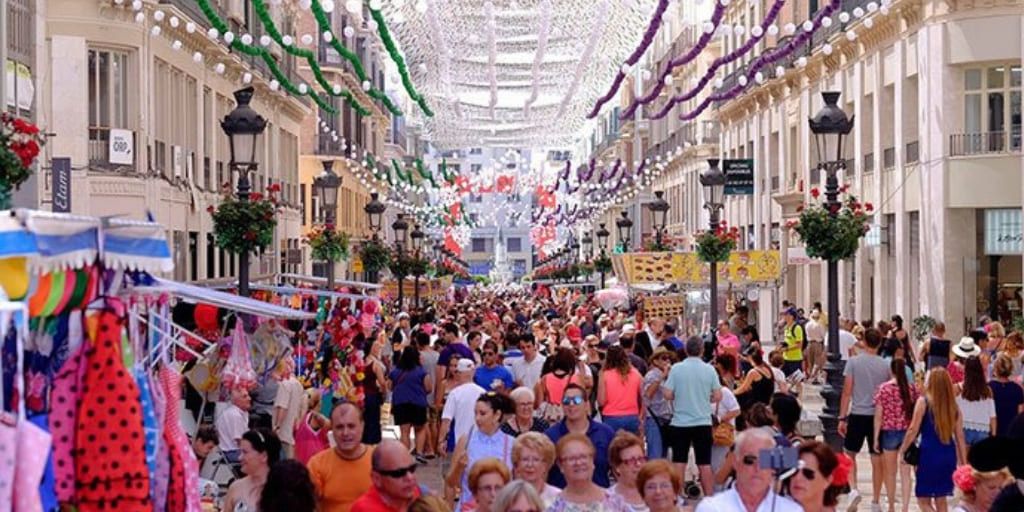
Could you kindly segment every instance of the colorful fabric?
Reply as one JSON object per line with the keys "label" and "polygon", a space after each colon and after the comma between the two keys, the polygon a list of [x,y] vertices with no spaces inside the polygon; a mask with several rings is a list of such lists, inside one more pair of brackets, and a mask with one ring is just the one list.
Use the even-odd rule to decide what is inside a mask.
{"label": "colorful fabric", "polygon": [[[888,381],[879,386],[874,398],[877,407],[881,407],[883,415],[881,430],[905,430],[909,428],[909,423],[904,414],[903,403],[900,394],[898,385],[893,381]],[[918,393],[914,385],[909,386],[911,407],[918,397]]]}
{"label": "colorful fabric", "polygon": [[40,512],[44,511],[40,491],[40,484],[47,466],[47,461],[51,445],[51,437],[49,433],[30,421],[23,420],[18,423],[17,446],[17,464],[14,477],[14,510],[21,512]]}
{"label": "colorful fabric", "polygon": [[85,363],[86,343],[78,346],[59,371],[53,383],[51,393],[51,410],[49,418],[53,449],[52,454],[54,465],[54,473],[57,499],[61,502],[71,502],[75,495],[74,433],[77,422],[79,393],[82,389],[86,366]]}
{"label": "colorful fabric", "polygon": [[[166,403],[166,415],[164,419],[164,439],[168,443],[173,461],[177,453],[177,463],[172,462],[172,469],[178,469],[182,473],[176,476],[172,473],[172,481],[177,482],[179,478],[184,484],[184,511],[189,512],[199,512],[201,508],[199,489],[199,468],[188,439],[181,427],[179,415],[179,407],[181,383],[182,376],[178,373],[165,366],[160,369],[159,376],[164,391]],[[172,507],[171,497],[173,493],[169,492],[168,503],[168,510],[178,510]]]}
{"label": "colorful fabric", "polygon": [[134,371],[134,377],[140,392],[140,401],[143,413],[143,426],[145,439],[146,455],[146,463],[149,470],[151,481],[156,478],[158,445],[161,430],[156,418],[152,396],[150,389],[148,377],[143,368],[136,368]]}
{"label": "colorful fabric", "polygon": [[0,510],[12,510],[13,506],[13,492],[15,480],[15,466],[17,451],[16,441],[17,435],[17,431],[15,427],[0,423]]}

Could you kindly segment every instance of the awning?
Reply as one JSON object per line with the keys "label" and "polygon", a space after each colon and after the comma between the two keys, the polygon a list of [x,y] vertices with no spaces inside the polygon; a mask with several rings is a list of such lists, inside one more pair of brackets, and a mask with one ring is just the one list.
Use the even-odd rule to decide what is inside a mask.
{"label": "awning", "polygon": [[[328,283],[326,278],[297,274],[285,273],[280,275],[281,278],[318,284],[325,285]],[[373,283],[369,283],[358,281],[337,280],[333,283],[338,286],[342,286],[355,287],[367,289],[378,289],[382,288],[382,285]]]}
{"label": "awning", "polygon": [[325,290],[292,287],[286,286],[276,286],[257,284],[250,284],[250,289],[270,291],[283,294],[300,295],[311,295],[321,297],[328,297],[341,299],[364,300],[368,299],[375,301],[380,301],[379,297],[375,296],[336,292]]}
{"label": "awning", "polygon": [[204,303],[209,304],[225,309],[257,316],[271,318],[304,320],[315,318],[315,314],[285,307],[249,298],[161,278],[154,277],[155,285],[135,287],[133,291],[139,293],[167,293],[190,302]]}

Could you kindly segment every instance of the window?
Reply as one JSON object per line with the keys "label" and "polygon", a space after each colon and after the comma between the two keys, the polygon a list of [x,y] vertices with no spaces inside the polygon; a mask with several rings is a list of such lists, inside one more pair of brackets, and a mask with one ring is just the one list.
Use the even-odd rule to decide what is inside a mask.
{"label": "window", "polygon": [[522,239],[518,237],[511,237],[507,239],[507,252],[522,252]]}
{"label": "window", "polygon": [[1017,65],[996,65],[984,69],[976,68],[964,70],[964,134],[955,137],[952,142],[951,153],[955,155],[1009,151],[1019,151],[1021,147],[1021,67]]}
{"label": "window", "polygon": [[473,155],[478,155],[482,154],[482,148],[477,147],[475,148],[471,148],[470,150],[470,154]]}
{"label": "window", "polygon": [[471,169],[470,169],[472,174],[477,175],[481,172],[482,168],[482,164],[471,164]]}
{"label": "window", "polygon": [[471,240],[472,252],[487,252],[487,240],[489,239],[483,238],[472,238]]}
{"label": "window", "polygon": [[121,51],[98,49],[90,49],[88,53],[89,135],[89,158],[91,163],[109,163],[108,152],[111,128],[129,129],[129,97],[130,85],[129,54]]}

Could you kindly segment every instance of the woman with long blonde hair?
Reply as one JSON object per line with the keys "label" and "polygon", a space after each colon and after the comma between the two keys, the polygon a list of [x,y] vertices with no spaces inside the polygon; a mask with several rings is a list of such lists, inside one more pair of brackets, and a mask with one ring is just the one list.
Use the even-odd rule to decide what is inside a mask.
{"label": "woman with long blonde hair", "polygon": [[944,512],[948,511],[947,498],[953,494],[952,475],[958,464],[966,463],[966,452],[963,430],[963,421],[956,402],[954,388],[948,372],[944,368],[936,367],[929,371],[926,380],[925,395],[916,401],[912,419],[899,451],[900,459],[916,441],[920,433],[919,459],[917,466],[915,492],[920,509],[925,512]]}

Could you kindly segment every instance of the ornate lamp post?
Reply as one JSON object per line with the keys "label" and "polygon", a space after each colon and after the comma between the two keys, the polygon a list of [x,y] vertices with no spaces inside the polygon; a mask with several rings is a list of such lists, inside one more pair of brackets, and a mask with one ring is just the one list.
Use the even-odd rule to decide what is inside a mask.
{"label": "ornate lamp post", "polygon": [[[367,216],[369,226],[372,233],[372,238],[374,242],[379,241],[379,232],[382,227],[383,216],[387,208],[385,204],[379,200],[379,195],[376,191],[370,194],[371,200],[364,207],[364,211]],[[368,282],[377,283],[377,271],[372,272],[368,272],[366,278]]]}
{"label": "ornate lamp post", "polygon": [[588,261],[592,259],[593,255],[593,247],[594,241],[592,237],[591,231],[586,231],[583,236],[581,241],[584,255],[585,254]]}
{"label": "ornate lamp post", "polygon": [[[607,256],[607,246],[610,233],[606,228],[604,223],[600,223],[599,228],[596,232],[596,234],[600,248],[600,256],[603,261]],[[600,285],[603,290],[605,287],[605,279],[606,273],[603,266],[600,272],[601,279]]]}
{"label": "ornate lamp post", "polygon": [[420,308],[420,300],[419,281],[422,274],[420,270],[421,256],[421,251],[426,235],[420,228],[419,224],[416,224],[410,235],[413,253],[416,263],[413,269],[415,287],[414,294],[414,308]]}
{"label": "ornate lamp post", "polygon": [[[824,204],[832,216],[836,216],[841,206],[838,199],[839,187],[837,172],[845,167],[843,156],[843,145],[854,124],[854,117],[849,117],[837,104],[840,92],[822,92],[822,96],[825,106],[808,120],[810,129],[814,136],[818,159],[818,169],[826,172],[825,194],[826,200]],[[821,417],[826,441],[835,449],[841,448],[842,440],[838,433],[840,398],[843,385],[843,374],[844,363],[839,352],[839,332],[838,261],[828,260],[827,265],[828,294],[827,298],[828,318],[828,363],[826,367],[827,383],[821,393],[826,403]]]}
{"label": "ornate lamp post", "polygon": [[670,208],[670,204],[663,198],[664,192],[660,190],[654,192],[656,198],[653,202],[646,204],[651,214],[652,228],[655,232],[656,245],[660,248],[662,245],[664,231],[667,225],[667,213]]}
{"label": "ornate lamp post", "polygon": [[[251,190],[249,173],[257,169],[256,154],[257,139],[266,127],[266,120],[249,106],[255,89],[251,86],[239,90],[234,93],[237,105],[221,122],[221,127],[229,139],[230,158],[229,166],[232,171],[238,173],[237,196],[240,202],[248,202]],[[239,253],[239,296],[249,296],[249,252]]]}
{"label": "ornate lamp post", "polygon": [[[704,187],[705,195],[704,208],[709,211],[709,229],[716,230],[720,225],[720,215],[724,207],[724,188],[726,181],[726,176],[719,167],[719,159],[708,159],[709,168],[700,175],[700,183]],[[710,266],[710,329],[709,350],[705,351],[705,358],[712,357],[717,346],[718,303],[717,262],[711,261]]]}
{"label": "ornate lamp post", "polygon": [[[336,230],[336,217],[339,189],[343,180],[333,170],[333,161],[326,159],[323,163],[323,172],[314,179],[313,187],[317,190],[324,213],[323,221],[327,230],[332,231]],[[327,261],[327,290],[333,291],[335,279],[335,261]]]}
{"label": "ornate lamp post", "polygon": [[631,246],[630,233],[633,225],[633,221],[629,219],[627,211],[623,210],[620,218],[616,220],[616,226],[618,230],[619,238],[623,246],[623,252],[628,252]]}
{"label": "ornate lamp post", "polygon": [[[408,230],[408,223],[404,218],[404,214],[398,214],[396,219],[391,226],[395,235],[396,258],[399,264],[395,267],[402,268],[401,261],[404,255],[406,240],[406,234]],[[404,273],[399,273],[396,277],[398,281],[398,297],[399,309],[401,309],[404,301],[404,291],[403,289]]]}

